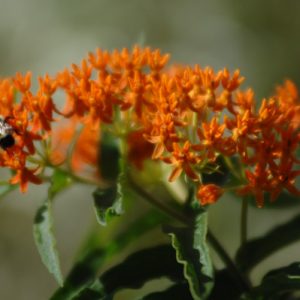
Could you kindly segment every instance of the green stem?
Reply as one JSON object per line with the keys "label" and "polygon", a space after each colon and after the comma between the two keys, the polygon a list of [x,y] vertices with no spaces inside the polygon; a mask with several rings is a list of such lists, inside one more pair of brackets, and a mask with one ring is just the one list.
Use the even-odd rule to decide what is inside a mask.
{"label": "green stem", "polygon": [[235,178],[239,180],[241,179],[241,175],[239,173],[236,169],[236,168],[233,164],[230,158],[229,157],[224,155],[223,158],[225,163],[232,174]]}
{"label": "green stem", "polygon": [[242,201],[241,212],[241,221],[240,219],[241,225],[241,245],[244,245],[247,241],[247,237],[248,225],[247,227],[248,219],[248,202],[246,197],[243,197]]}
{"label": "green stem", "polygon": [[153,197],[141,187],[128,175],[128,182],[134,191],[144,199],[163,212],[168,215],[187,225],[191,225],[192,224],[192,220],[185,215],[178,212],[172,208],[159,201]]}
{"label": "green stem", "polygon": [[[144,199],[159,209],[166,214],[170,216],[188,226],[192,226],[192,218],[189,218],[187,215],[180,213],[172,208],[159,201],[137,184],[134,181],[129,175],[128,177],[128,182],[134,191]],[[246,278],[244,278],[235,265],[226,251],[213,234],[209,229],[207,233],[207,238],[209,242],[214,249],[222,260],[241,287],[242,289],[246,291],[250,290],[250,285]]]}
{"label": "green stem", "polygon": [[208,230],[207,237],[207,238],[209,242],[213,248],[217,253],[223,262],[227,267],[230,273],[234,278],[235,282],[237,282],[242,290],[247,291],[251,290],[251,285],[248,279],[242,274],[240,272],[223,247],[210,230]]}
{"label": "green stem", "polygon": [[[72,180],[77,183],[80,183],[86,185],[99,186],[99,183],[96,181],[92,180],[82,177],[78,176],[70,170],[69,169],[61,168],[51,164],[50,162],[46,162],[44,166],[53,170],[57,170],[62,172]],[[40,175],[41,178],[46,181],[51,181],[51,176],[46,176]]]}

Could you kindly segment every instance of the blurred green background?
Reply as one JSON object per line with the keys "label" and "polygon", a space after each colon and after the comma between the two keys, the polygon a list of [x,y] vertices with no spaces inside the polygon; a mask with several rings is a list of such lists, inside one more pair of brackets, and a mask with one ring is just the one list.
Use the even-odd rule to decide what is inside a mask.
{"label": "blurred green background", "polygon": [[[246,78],[243,88],[253,87],[258,98],[270,95],[276,85],[288,77],[300,85],[300,37],[300,2],[295,0],[251,1],[229,0],[196,1],[164,0],[85,0],[53,0],[49,1],[33,0],[0,0],[0,76],[11,76],[17,71],[25,72],[30,69],[35,77],[47,73],[53,74],[73,63],[79,63],[86,54],[98,47],[110,50],[115,48],[130,47],[137,43],[160,49],[171,54],[171,61],[186,64],[198,63],[202,66],[210,65],[216,69],[226,67],[232,70],[238,67]],[[22,195],[17,192],[0,201],[0,299],[27,299],[34,300],[47,299],[57,286],[42,264],[35,248],[32,236],[32,224],[35,211],[45,196],[45,188],[30,188],[29,194]],[[63,271],[66,274],[82,238],[93,222],[90,191],[81,187],[77,187],[64,195],[55,205],[55,224]],[[212,229],[232,255],[239,242],[239,203],[230,199],[224,199],[211,209],[210,218]],[[254,209],[250,211],[249,236],[255,236],[268,230],[274,224],[282,222],[300,210],[296,208],[291,211],[274,211]],[[299,244],[288,247],[283,255],[277,255],[266,261],[264,265],[255,270],[254,277],[258,280],[268,265],[275,267],[291,262],[286,258],[299,253]]]}

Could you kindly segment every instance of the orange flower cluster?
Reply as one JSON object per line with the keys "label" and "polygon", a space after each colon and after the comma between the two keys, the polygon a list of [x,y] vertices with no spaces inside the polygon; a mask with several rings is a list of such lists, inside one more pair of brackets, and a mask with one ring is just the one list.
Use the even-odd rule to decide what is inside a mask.
{"label": "orange flower cluster", "polygon": [[[300,173],[297,169],[298,162],[296,152],[299,141],[299,99],[297,90],[293,83],[288,81],[278,89],[273,97],[262,101],[261,106],[257,109],[252,89],[243,92],[238,90],[244,79],[237,70],[231,75],[227,69],[215,73],[211,68],[189,67],[174,67],[168,71],[164,68],[170,56],[157,50],[135,48],[130,52],[126,50],[109,52],[98,49],[95,53],[91,53],[78,65],[73,64],[70,70],[66,69],[52,78],[47,75],[39,79],[39,86],[36,94],[31,91],[31,74],[22,75],[18,73],[13,79],[3,79],[0,83],[0,114],[5,117],[9,116],[8,123],[14,129],[15,145],[0,152],[0,164],[4,167],[8,167],[16,172],[10,183],[20,183],[21,189],[25,191],[28,182],[39,183],[38,170],[41,165],[33,166],[29,158],[35,154],[35,142],[49,139],[53,122],[58,122],[56,118],[71,120],[72,128],[67,132],[61,132],[58,137],[67,141],[51,159],[53,164],[66,160],[66,154],[59,156],[59,152],[65,151],[75,131],[71,129],[79,124],[84,127],[79,136],[73,155],[74,169],[79,168],[78,163],[81,160],[88,164],[96,164],[97,154],[95,148],[99,141],[99,129],[103,123],[109,124],[116,135],[127,142],[127,158],[140,169],[144,160],[150,156],[171,165],[173,169],[169,178],[171,182],[184,173],[199,186],[198,197],[203,205],[215,202],[223,194],[223,189],[213,184],[203,185],[201,175],[206,169],[208,164],[216,164],[216,159],[220,155],[230,158],[235,157],[240,162],[239,179],[242,186],[238,191],[241,195],[251,194],[255,196],[258,207],[264,204],[264,193],[270,193],[273,201],[284,188],[296,195],[300,194],[294,184],[296,178]],[[60,111],[56,106],[52,97],[59,91],[66,95],[65,107]],[[42,149],[42,157],[46,157]]]}
{"label": "orange flower cluster", "polygon": [[[37,184],[41,183],[41,179],[36,176],[36,172],[40,165],[28,167],[30,163],[27,158],[35,154],[36,151],[34,142],[42,139],[43,132],[50,132],[50,124],[53,120],[52,113],[54,106],[52,99],[52,95],[55,90],[55,83],[47,76],[40,78],[40,85],[36,94],[34,94],[30,91],[31,85],[31,73],[27,73],[24,77],[18,72],[14,78],[4,79],[0,80],[0,115],[3,116],[2,123],[11,128],[13,132],[8,133],[17,141],[10,146],[2,150],[0,154],[0,166],[7,167],[14,171],[14,175],[10,181],[13,184],[20,183],[21,190],[25,191],[29,181]],[[5,129],[0,138],[6,138]],[[18,92],[18,97],[15,96]]]}
{"label": "orange flower cluster", "polygon": [[[41,179],[37,174],[48,164],[60,164],[67,158],[69,147],[79,124],[84,127],[78,135],[72,155],[72,167],[77,170],[81,168],[79,161],[89,164],[96,164],[100,123],[111,124],[118,119],[114,126],[119,128],[117,135],[121,137],[127,137],[130,145],[133,135],[124,130],[132,128],[131,132],[141,126],[136,123],[143,119],[142,113],[144,106],[153,105],[147,102],[149,97],[142,95],[151,93],[151,85],[160,80],[162,70],[168,59],[169,55],[161,55],[159,50],[142,49],[135,47],[131,54],[125,49],[111,53],[99,50],[94,54],[89,54],[88,58],[83,60],[80,66],[73,64],[71,70],[66,69],[52,77],[48,75],[39,78],[39,85],[36,93],[32,92],[31,83],[31,73],[29,72],[24,76],[18,73],[12,78],[7,78],[0,80],[0,114],[3,118],[3,123],[13,129],[9,134],[15,139],[15,143],[0,151],[0,165],[11,169],[16,174],[9,180],[13,184],[20,184],[21,190],[26,191],[28,182],[41,183]],[[52,123],[58,123],[58,119],[71,119],[71,126],[63,127],[65,131],[52,135]],[[136,165],[141,167],[141,162],[145,154],[135,150],[138,148],[133,145],[129,147],[129,156]],[[65,108],[60,111],[54,103],[53,96],[61,92],[65,92],[66,98]],[[33,157],[36,153],[36,140],[40,142],[38,154],[39,160]],[[148,154],[152,146],[145,141],[145,149]],[[53,149],[48,142],[53,138]],[[3,133],[0,139],[5,137]],[[57,115],[56,120],[53,115]],[[137,156],[132,154],[137,152]]]}

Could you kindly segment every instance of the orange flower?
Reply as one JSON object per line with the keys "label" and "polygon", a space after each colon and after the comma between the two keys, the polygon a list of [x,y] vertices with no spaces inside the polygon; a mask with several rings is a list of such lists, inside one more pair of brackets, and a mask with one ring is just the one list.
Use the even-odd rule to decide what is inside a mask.
{"label": "orange flower", "polygon": [[296,86],[292,81],[288,80],[286,80],[283,85],[276,88],[276,92],[275,96],[279,104],[280,108],[281,111],[287,113],[291,112],[290,118],[290,122],[294,128],[299,128],[300,124],[300,103],[299,94],[298,90]]}
{"label": "orange flower", "polygon": [[11,81],[10,79],[3,79],[5,80],[0,80],[0,100],[1,98],[0,105],[0,115],[5,116],[10,116],[12,113],[13,106],[14,100],[15,95],[13,94],[15,93],[14,86]]}
{"label": "orange flower", "polygon": [[174,122],[172,119],[172,115],[170,114],[162,115],[164,114],[157,114],[153,120],[151,132],[150,134],[144,134],[144,138],[151,143],[156,144],[151,158],[156,159],[161,158],[163,153],[165,149],[172,149],[172,142],[178,142],[179,140],[178,136],[177,136]]}
{"label": "orange flower", "polygon": [[11,168],[11,169],[16,171],[16,174],[8,181],[12,184],[19,184],[22,192],[26,192],[29,181],[36,184],[40,184],[42,181],[34,174],[39,170],[39,166],[33,169],[26,168],[27,153],[22,150],[17,144],[11,148],[8,148],[7,151],[1,153],[1,165],[7,167]]}
{"label": "orange flower", "polygon": [[97,174],[98,170],[99,158],[100,134],[100,129],[96,130],[88,126],[84,126],[81,131],[75,143],[74,148],[72,155],[72,169],[77,173],[85,171],[87,167],[89,169],[86,171],[91,171],[92,168],[94,174]]}
{"label": "orange flower", "polygon": [[61,164],[65,163],[66,160],[70,154],[69,151],[72,146],[72,141],[76,135],[76,119],[69,119],[69,120],[62,122],[57,126],[53,128],[53,132],[51,138],[51,149],[50,156],[49,158],[51,163],[55,166],[61,165]]}
{"label": "orange flower", "polygon": [[296,196],[300,196],[300,190],[299,190],[295,187],[295,183],[296,177],[300,175],[300,170],[293,170],[293,160],[291,159],[286,160],[283,158],[278,166],[274,163],[270,168],[271,174],[272,172],[273,178],[271,184],[271,201],[274,201],[283,189],[285,189]]}
{"label": "orange flower", "polygon": [[11,178],[10,181],[11,184],[18,184],[20,185],[20,189],[23,193],[27,191],[27,187],[29,182],[36,184],[41,184],[42,182],[42,180],[36,175],[35,174],[38,169],[33,169],[33,170],[25,168],[21,168],[23,169],[18,169],[16,175]]}
{"label": "orange flower", "polygon": [[148,63],[153,75],[155,75],[159,73],[164,67],[168,61],[170,56],[171,55],[167,54],[161,55],[160,50],[158,50],[158,49],[152,52],[151,53],[150,49],[146,49],[147,57],[147,63]]}
{"label": "orange flower", "polygon": [[85,126],[79,130],[78,125],[78,119],[74,118],[68,121],[70,122],[65,122],[56,128],[53,133],[51,154],[50,161],[55,165],[61,165],[65,163],[68,158],[73,172],[79,174],[86,171],[89,173],[97,173],[98,166],[100,135],[99,129],[95,130],[89,126]]}
{"label": "orange flower", "polygon": [[21,73],[17,72],[14,79],[13,78],[15,88],[19,90],[21,93],[25,94],[30,89],[31,85],[31,81],[32,73],[28,71],[24,77]]}
{"label": "orange flower", "polygon": [[110,53],[109,55],[108,51],[102,51],[100,48],[96,49],[96,54],[92,53],[89,53],[88,58],[89,56],[89,61],[93,68],[94,68],[100,71],[102,73],[100,74],[106,76],[106,69],[108,65],[110,57]]}
{"label": "orange flower", "polygon": [[163,161],[167,163],[172,164],[174,168],[169,178],[169,181],[173,181],[176,180],[181,174],[183,170],[193,181],[198,181],[199,177],[192,168],[191,165],[193,165],[200,162],[201,158],[195,155],[196,154],[190,151],[191,147],[189,141],[186,141],[182,148],[180,147],[178,143],[173,143],[173,150],[172,155],[171,157],[163,158]]}
{"label": "orange flower", "polygon": [[15,137],[17,141],[17,145],[22,148],[26,148],[30,155],[31,155],[35,153],[35,149],[34,142],[42,140],[42,136],[39,134],[34,132],[29,129],[29,119],[27,111],[13,111],[12,116],[9,120],[9,124],[14,128],[15,132],[16,132]]}
{"label": "orange flower", "polygon": [[238,190],[238,194],[241,195],[245,195],[250,194],[254,195],[254,196],[256,200],[256,205],[261,208],[264,204],[264,193],[271,190],[271,187],[270,172],[267,170],[262,166],[258,164],[255,167],[254,172],[249,171],[251,170],[246,170],[245,172],[248,182],[248,184],[242,188]]}
{"label": "orange flower", "polygon": [[227,91],[231,92],[237,89],[242,83],[245,79],[244,77],[240,77],[240,71],[238,70],[234,71],[234,72],[231,79],[230,80],[230,75],[229,71],[225,68],[223,71],[222,76],[222,85]]}
{"label": "orange flower", "polygon": [[214,184],[208,184],[204,185],[201,185],[198,190],[197,195],[197,197],[200,201],[201,205],[206,205],[215,203],[222,195],[224,192],[224,190],[220,187]]}

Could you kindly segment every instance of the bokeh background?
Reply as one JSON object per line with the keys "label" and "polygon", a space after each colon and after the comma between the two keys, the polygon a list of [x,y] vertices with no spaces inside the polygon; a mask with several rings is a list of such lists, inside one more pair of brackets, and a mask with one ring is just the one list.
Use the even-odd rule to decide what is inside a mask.
{"label": "bokeh background", "polygon": [[[276,85],[288,77],[300,85],[300,2],[292,0],[281,1],[277,0],[269,1],[213,0],[209,1],[177,0],[50,0],[0,0],[0,76],[11,76],[17,71],[25,72],[30,69],[35,77],[48,73],[52,74],[74,63],[79,63],[86,54],[98,47],[110,50],[117,48],[130,47],[135,44],[147,45],[171,53],[171,61],[186,64],[198,63],[202,66],[210,65],[216,69],[227,67],[232,70],[238,67],[246,78],[243,88],[253,87],[258,99],[270,95]],[[45,187],[30,188],[29,193],[25,195],[15,192],[0,202],[0,299],[39,300],[48,298],[56,288],[56,284],[40,261],[32,236],[32,225],[35,212],[45,196]],[[67,273],[80,242],[93,223],[93,214],[91,202],[90,191],[82,187],[77,187],[64,195],[55,205],[55,224],[63,272]],[[239,203],[230,199],[224,199],[211,209],[210,220],[212,229],[232,255],[239,242]],[[250,209],[249,234],[252,237],[265,232],[275,224],[285,221],[300,210],[297,206],[291,211]],[[289,263],[289,258],[299,253],[299,244],[294,244],[285,249],[284,254],[274,256],[254,271],[253,278],[257,281],[269,265],[274,267]]]}

